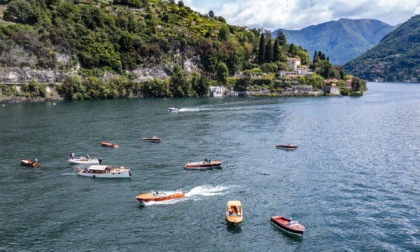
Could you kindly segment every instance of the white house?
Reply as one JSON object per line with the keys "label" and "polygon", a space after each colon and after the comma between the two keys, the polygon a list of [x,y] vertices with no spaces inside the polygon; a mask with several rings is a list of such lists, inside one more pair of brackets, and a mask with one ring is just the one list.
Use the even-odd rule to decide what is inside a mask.
{"label": "white house", "polygon": [[209,96],[212,97],[223,97],[224,94],[226,89],[224,86],[210,86],[209,89]]}
{"label": "white house", "polygon": [[301,60],[298,58],[288,58],[287,60],[287,64],[289,68],[293,68],[295,72],[296,70],[297,72],[298,66],[302,65],[301,64]]}

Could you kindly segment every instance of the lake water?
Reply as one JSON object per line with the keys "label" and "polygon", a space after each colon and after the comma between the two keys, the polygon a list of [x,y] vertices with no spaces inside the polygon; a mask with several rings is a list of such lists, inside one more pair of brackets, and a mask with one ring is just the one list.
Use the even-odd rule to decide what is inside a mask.
{"label": "lake water", "polygon": [[[0,108],[0,193],[0,251],[419,251],[420,245],[420,84],[368,83],[369,92],[363,97],[312,97],[240,98],[140,99],[24,104],[7,104]],[[132,179],[111,180],[77,177],[77,166],[67,165],[67,158],[72,151],[78,156],[88,155],[102,158],[105,164],[126,166],[132,170]],[[181,188],[187,196],[180,200],[143,206],[134,198],[137,194],[154,190],[173,191]],[[285,235],[269,223],[273,215],[292,217],[306,227],[305,235],[299,239]],[[224,219],[227,200],[240,200],[244,208],[244,221],[236,228],[229,227]],[[183,163],[206,159],[225,161],[220,169],[197,171],[183,170]],[[33,169],[19,165],[21,158],[37,158],[43,165],[39,168]],[[275,144],[295,143],[300,146],[295,152],[276,149]],[[142,142],[139,138],[154,135],[161,137],[162,143]],[[102,148],[99,141],[118,142],[120,149]],[[181,108],[180,113],[169,113],[166,109],[173,106]]]}

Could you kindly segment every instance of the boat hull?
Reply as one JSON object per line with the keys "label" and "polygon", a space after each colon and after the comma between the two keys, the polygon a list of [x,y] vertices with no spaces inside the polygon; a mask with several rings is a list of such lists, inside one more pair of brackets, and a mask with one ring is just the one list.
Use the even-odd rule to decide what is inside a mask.
{"label": "boat hull", "polygon": [[103,142],[99,143],[102,144],[100,145],[104,147],[115,148],[119,148],[119,145],[115,143]]}
{"label": "boat hull", "polygon": [[224,162],[220,161],[209,161],[211,162],[206,161],[202,161],[200,162],[196,162],[188,163],[183,166],[184,169],[206,169],[211,167],[215,167],[222,166],[220,165]]}
{"label": "boat hull", "polygon": [[23,159],[21,160],[21,164],[22,166],[33,167],[39,167],[42,165],[38,162],[32,162],[32,160],[28,159]]}
{"label": "boat hull", "polygon": [[165,201],[175,199],[184,198],[185,196],[186,195],[182,192],[175,192],[177,193],[168,194],[158,193],[160,194],[152,193],[148,193],[138,194],[136,197],[137,200],[143,203],[148,202],[153,202]]}
{"label": "boat hull", "polygon": [[293,150],[298,148],[298,146],[294,145],[276,145],[276,148],[279,149]]}
{"label": "boat hull", "polygon": [[161,138],[142,138],[143,141],[145,141],[157,143],[161,142]]}
{"label": "boat hull", "polygon": [[289,224],[290,219],[280,216],[273,216],[271,219],[271,223],[278,228],[286,233],[298,236],[302,236],[304,233],[305,227],[300,224],[296,222],[296,223]]}

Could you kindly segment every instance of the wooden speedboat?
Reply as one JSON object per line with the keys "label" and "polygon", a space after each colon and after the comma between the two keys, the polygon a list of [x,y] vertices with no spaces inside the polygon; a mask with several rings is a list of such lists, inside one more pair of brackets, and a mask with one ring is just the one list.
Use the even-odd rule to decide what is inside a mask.
{"label": "wooden speedboat", "polygon": [[148,137],[140,138],[144,141],[148,141],[157,143],[161,142],[161,138],[156,136],[152,136],[154,137]]}
{"label": "wooden speedboat", "polygon": [[78,171],[78,175],[87,177],[98,178],[131,178],[131,170],[124,167],[123,166],[119,167],[114,167],[106,165],[92,165],[87,168],[83,169],[78,168],[79,172]]}
{"label": "wooden speedboat", "polygon": [[293,150],[298,148],[298,147],[297,145],[285,144],[283,145],[276,145],[276,148],[279,149],[286,149]]}
{"label": "wooden speedboat", "polygon": [[173,200],[171,199],[184,198],[185,196],[185,194],[181,191],[177,191],[173,193],[168,193],[156,191],[157,192],[152,192],[148,193],[138,194],[136,197],[137,200],[143,203],[145,202],[156,201],[156,202],[160,201]]}
{"label": "wooden speedboat", "polygon": [[91,165],[100,164],[102,161],[102,159],[98,158],[90,158],[84,157],[81,157],[77,158],[71,158],[68,160],[69,164],[87,165]]}
{"label": "wooden speedboat", "polygon": [[20,162],[21,160],[21,165],[29,167],[39,167],[42,165],[36,160],[34,161],[30,159],[21,159]]}
{"label": "wooden speedboat", "polygon": [[277,227],[281,230],[293,235],[302,236],[305,230],[305,227],[302,225],[297,222],[299,221],[292,221],[291,217],[290,219],[285,217],[279,216],[273,216],[271,219],[271,223]]}
{"label": "wooden speedboat", "polygon": [[234,200],[233,201],[229,201],[227,202],[226,211],[226,218],[229,223],[236,225],[241,222],[242,222],[243,218],[243,211],[242,206],[240,201]]}
{"label": "wooden speedboat", "polygon": [[190,162],[184,165],[184,169],[206,169],[212,167],[216,167],[220,166],[223,162],[224,161],[218,161],[208,160],[206,159],[205,161],[195,162]]}
{"label": "wooden speedboat", "polygon": [[167,111],[172,112],[179,112],[179,109],[175,107],[171,107],[167,109],[169,110]]}
{"label": "wooden speedboat", "polygon": [[100,144],[104,147],[114,148],[118,148],[119,146],[118,144],[109,142],[101,142]]}

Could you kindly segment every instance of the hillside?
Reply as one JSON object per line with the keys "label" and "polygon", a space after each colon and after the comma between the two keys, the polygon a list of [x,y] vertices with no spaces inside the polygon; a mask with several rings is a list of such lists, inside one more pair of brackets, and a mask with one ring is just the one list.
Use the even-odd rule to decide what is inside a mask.
{"label": "hillside", "polygon": [[[130,97],[199,97],[209,95],[209,86],[218,84],[236,92],[277,95],[298,85],[307,85],[317,93],[324,88],[324,79],[333,78],[339,80],[344,90],[344,79],[346,75],[341,66],[333,66],[322,53],[311,62],[308,52],[302,47],[286,43],[284,39],[272,38],[271,33],[258,29],[250,29],[227,24],[222,16],[217,16],[211,11],[206,14],[201,14],[184,5],[183,1],[165,0],[81,0],[77,1],[43,0],[32,1],[20,0],[12,0],[0,6],[1,21],[0,28],[0,96],[17,96],[31,98],[50,95],[52,90],[57,92],[56,96],[72,100],[125,98]],[[347,94],[357,93],[365,89],[355,77],[355,84]],[[314,70],[307,75],[309,69]]]}
{"label": "hillside", "polygon": [[344,68],[351,73],[358,76],[371,81],[410,82],[420,82],[420,15],[416,15],[386,36],[382,40],[379,44],[368,51],[359,57],[344,65]]}
{"label": "hillside", "polygon": [[362,54],[374,46],[378,44],[383,37],[395,28],[387,24],[377,20],[365,19],[360,20],[340,19],[341,20],[328,22],[317,25],[313,25],[300,30],[291,30],[279,29],[273,32],[275,37],[281,31],[286,37],[288,43],[293,43],[307,49],[312,55],[315,51],[321,51],[328,55],[333,64],[342,65]]}

